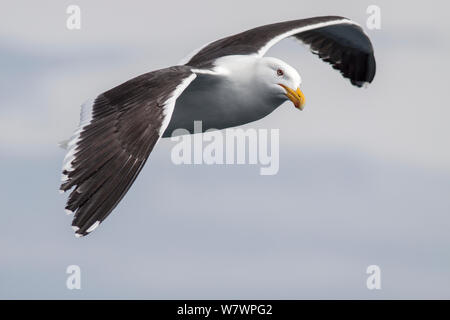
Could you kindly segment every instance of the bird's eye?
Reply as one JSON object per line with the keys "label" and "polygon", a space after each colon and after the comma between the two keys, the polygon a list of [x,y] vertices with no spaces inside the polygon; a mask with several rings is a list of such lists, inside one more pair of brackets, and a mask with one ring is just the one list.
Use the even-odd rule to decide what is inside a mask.
{"label": "bird's eye", "polygon": [[277,69],[277,75],[279,76],[283,76],[284,74],[283,70],[281,69]]}

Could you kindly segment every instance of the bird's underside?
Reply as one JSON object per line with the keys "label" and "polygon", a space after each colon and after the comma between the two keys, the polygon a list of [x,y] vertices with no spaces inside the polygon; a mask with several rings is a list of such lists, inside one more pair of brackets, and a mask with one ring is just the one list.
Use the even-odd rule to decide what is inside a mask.
{"label": "bird's underside", "polygon": [[[237,126],[261,119],[276,109],[285,100],[275,99],[262,99],[261,95],[241,94],[242,88],[231,85],[231,81],[226,76],[205,74],[197,74],[196,79],[185,89],[183,93],[179,96],[169,124],[164,133],[163,137],[175,136],[187,132],[194,133],[194,121],[202,121],[202,133],[207,130],[228,128]],[[177,129],[185,129],[181,131],[177,131]]]}
{"label": "bird's underside", "polygon": [[[68,149],[64,160],[61,191],[70,191],[66,206],[66,212],[74,215],[72,225],[77,236],[83,236],[93,231],[112,211],[128,190],[141,170],[154,146],[162,136],[170,136],[174,129],[183,128],[193,131],[193,120],[203,120],[203,130],[211,128],[221,129],[257,120],[267,115],[284,101],[277,96],[250,94],[234,83],[235,73],[220,65],[224,57],[245,57],[244,61],[262,58],[269,48],[284,38],[293,37],[309,46],[312,52],[336,69],[354,85],[359,87],[373,80],[375,73],[375,60],[370,40],[356,23],[345,18],[327,16],[284,22],[263,26],[215,41],[203,47],[186,59],[185,64],[143,74],[99,95],[82,107],[80,124],[67,145]],[[291,90],[291,95],[297,94]]]}

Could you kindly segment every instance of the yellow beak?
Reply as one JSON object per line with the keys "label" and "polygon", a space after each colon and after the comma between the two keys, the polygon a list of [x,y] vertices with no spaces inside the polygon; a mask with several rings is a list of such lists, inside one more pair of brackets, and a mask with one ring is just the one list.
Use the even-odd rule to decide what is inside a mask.
{"label": "yellow beak", "polygon": [[305,102],[305,98],[303,94],[300,89],[301,88],[297,88],[294,92],[294,90],[282,84],[278,84],[286,90],[286,96],[292,101],[296,108],[303,110]]}

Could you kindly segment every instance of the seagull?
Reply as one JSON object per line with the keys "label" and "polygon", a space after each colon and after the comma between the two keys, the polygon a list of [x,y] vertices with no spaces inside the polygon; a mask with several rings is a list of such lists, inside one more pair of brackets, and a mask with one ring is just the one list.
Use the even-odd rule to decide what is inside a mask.
{"label": "seagull", "polygon": [[82,105],[79,125],[70,139],[65,144],[67,151],[63,164],[60,192],[70,191],[65,208],[67,214],[73,214],[72,227],[77,237],[85,236],[95,230],[113,210],[126,193],[136,178],[159,139],[170,136],[175,129],[184,129],[194,134],[194,121],[201,120],[203,132],[209,129],[222,129],[241,125],[261,119],[271,113],[284,102],[290,100],[298,110],[303,110],[306,98],[300,89],[301,77],[295,69],[279,59],[264,56],[273,45],[286,38],[293,38],[308,46],[313,53],[336,69],[355,86],[361,87],[373,81],[376,68],[373,47],[368,37],[357,23],[347,18],[336,16],[323,16],[275,23],[258,27],[207,44],[196,50],[177,65],[143,74],[100,94]]}

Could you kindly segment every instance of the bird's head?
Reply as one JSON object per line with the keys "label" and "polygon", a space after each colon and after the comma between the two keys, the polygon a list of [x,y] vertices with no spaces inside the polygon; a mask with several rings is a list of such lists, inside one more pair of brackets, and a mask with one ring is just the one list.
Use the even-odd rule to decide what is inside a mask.
{"label": "bird's head", "polygon": [[267,91],[272,95],[280,99],[292,101],[296,108],[303,110],[305,102],[305,98],[299,87],[301,82],[301,78],[297,71],[286,63],[278,59],[269,57],[265,57],[260,59],[258,66],[258,77]]}

